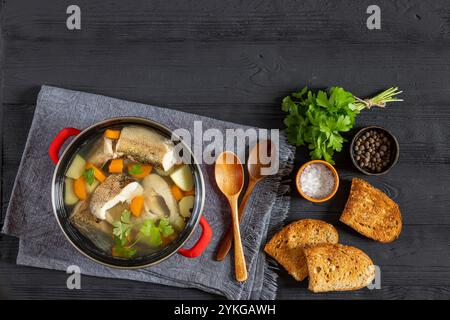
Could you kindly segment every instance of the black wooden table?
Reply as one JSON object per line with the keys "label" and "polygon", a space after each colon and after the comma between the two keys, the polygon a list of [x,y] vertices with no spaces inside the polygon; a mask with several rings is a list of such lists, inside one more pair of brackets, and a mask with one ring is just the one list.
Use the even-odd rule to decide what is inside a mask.
{"label": "black wooden table", "polygon": [[[369,30],[366,25],[367,8],[373,1],[328,1],[320,0],[298,1],[210,1],[150,1],[146,0],[120,1],[2,0],[1,5],[1,89],[2,109],[1,180],[2,216],[4,216],[32,117],[40,85],[47,84],[158,105],[249,125],[271,128],[283,128],[280,99],[291,91],[306,85],[319,89],[339,84],[362,98],[394,85],[402,89],[405,102],[393,104],[386,110],[365,111],[358,119],[358,126],[373,124],[387,127],[398,137],[401,147],[400,162],[388,175],[367,179],[385,191],[400,204],[404,221],[404,229],[399,239],[392,244],[380,244],[364,238],[337,221],[348,193],[350,177],[360,175],[352,166],[345,151],[336,158],[343,184],[334,200],[321,205],[313,205],[303,200],[293,190],[289,220],[309,217],[322,219],[336,224],[343,243],[354,245],[366,251],[381,268],[381,289],[313,295],[306,288],[306,283],[298,283],[280,269],[278,299],[354,298],[359,299],[450,298],[450,3],[446,1],[376,1],[381,10],[381,30]],[[82,290],[67,290],[65,273],[15,265],[18,243],[17,239],[0,235],[0,287],[4,296],[19,298],[218,298],[203,292],[129,281],[82,277]],[[81,9],[81,30],[69,31],[66,27],[66,7],[76,3]],[[296,168],[307,159],[302,148],[296,159]]]}

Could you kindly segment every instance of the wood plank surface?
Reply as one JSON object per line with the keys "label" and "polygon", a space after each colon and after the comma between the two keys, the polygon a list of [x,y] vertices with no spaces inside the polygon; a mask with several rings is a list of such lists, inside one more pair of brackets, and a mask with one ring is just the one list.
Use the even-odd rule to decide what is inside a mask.
{"label": "wood plank surface", "polygon": [[[305,85],[320,89],[339,84],[362,98],[390,86],[400,86],[405,102],[393,104],[386,110],[365,111],[358,119],[357,127],[346,136],[350,139],[359,127],[374,124],[388,128],[399,138],[401,153],[399,163],[388,175],[367,179],[399,202],[403,214],[404,228],[399,240],[390,244],[380,244],[364,238],[338,221],[348,194],[351,177],[360,175],[352,166],[348,156],[348,144],[336,158],[343,185],[334,199],[324,204],[311,204],[299,197],[291,180],[291,207],[287,222],[307,217],[323,219],[336,225],[343,243],[353,245],[365,250],[382,269],[382,289],[342,293],[312,294],[306,289],[307,283],[296,283],[284,270],[279,270],[279,299],[450,299],[450,92],[450,3],[446,1],[377,1],[382,13],[382,29],[371,31],[366,28],[366,10],[371,1],[292,0],[274,1],[152,1],[144,0],[76,1],[82,11],[82,30],[69,32],[65,26],[67,2],[54,0],[29,1],[21,0],[0,1],[1,30],[0,45],[1,157],[1,205],[4,216],[31,122],[39,89],[44,84],[91,92],[185,111],[243,124],[269,128],[283,128],[280,101],[283,96]],[[67,275],[63,272],[24,267],[15,264],[18,247],[17,239],[0,235],[0,296],[19,298],[95,298],[106,299],[123,298],[120,292],[126,289],[129,299],[212,299],[221,298],[197,290],[176,288],[130,281],[83,277],[82,290],[67,290],[65,283]],[[296,168],[308,159],[305,149],[299,148],[295,162]]]}

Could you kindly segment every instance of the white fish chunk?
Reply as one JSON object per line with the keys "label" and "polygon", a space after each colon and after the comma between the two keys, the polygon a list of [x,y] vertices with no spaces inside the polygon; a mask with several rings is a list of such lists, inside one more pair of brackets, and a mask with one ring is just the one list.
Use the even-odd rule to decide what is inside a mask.
{"label": "white fish chunk", "polygon": [[145,203],[144,203],[146,211],[150,212],[156,216],[163,217],[167,217],[170,215],[170,211],[163,198],[157,194],[151,195],[148,192],[145,197]]}
{"label": "white fish chunk", "polygon": [[134,161],[144,163],[150,163],[162,167],[166,171],[170,170],[174,164],[178,163],[178,158],[175,153],[174,143],[154,130],[139,126],[127,126],[122,129],[120,137],[117,142],[116,147],[116,157],[123,155]]}
{"label": "white fish chunk", "polygon": [[91,196],[90,205],[91,212],[99,219],[104,220],[106,219],[107,211],[122,202],[130,202],[134,197],[142,195],[144,190],[139,183],[124,175],[120,174],[121,175],[111,175],[106,178],[104,182],[97,187]]}
{"label": "white fish chunk", "polygon": [[103,137],[98,139],[93,147],[87,157],[87,162],[89,162],[100,168],[109,160],[114,158],[113,141],[108,138]]}

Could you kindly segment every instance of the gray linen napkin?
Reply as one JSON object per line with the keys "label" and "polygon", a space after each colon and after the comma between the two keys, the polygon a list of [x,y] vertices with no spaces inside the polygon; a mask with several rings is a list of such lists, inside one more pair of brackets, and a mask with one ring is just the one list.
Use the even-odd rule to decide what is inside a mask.
{"label": "gray linen napkin", "polygon": [[[216,128],[224,132],[226,128],[238,128],[247,129],[248,127],[191,114],[102,96],[52,87],[43,86],[38,97],[35,113],[6,215],[3,232],[20,238],[19,252],[17,259],[17,264],[60,270],[66,270],[69,265],[79,265],[83,274],[104,277],[121,278],[188,288],[196,288],[232,299],[274,299],[276,295],[276,274],[269,268],[262,250],[268,230],[281,225],[288,211],[289,198],[285,195],[289,188],[282,180],[291,172],[294,154],[294,148],[287,143],[283,134],[280,140],[280,169],[277,175],[270,176],[258,185],[249,202],[245,216],[242,222],[242,239],[250,278],[244,283],[237,283],[234,278],[233,265],[230,255],[222,262],[216,262],[213,257],[219,241],[229,220],[229,208],[225,200],[214,185],[213,165],[202,165],[206,186],[206,199],[204,213],[213,230],[213,237],[209,246],[199,258],[190,259],[176,254],[159,264],[145,269],[135,270],[121,270],[102,266],[86,258],[75,250],[60,231],[52,211],[51,200],[51,180],[54,167],[47,154],[49,143],[60,129],[66,127],[75,127],[82,129],[104,119],[120,116],[137,116],[155,120],[171,128],[185,128],[192,132],[194,121],[199,120],[203,122],[203,129]],[[190,247],[196,240],[201,231],[197,230],[185,246]]]}

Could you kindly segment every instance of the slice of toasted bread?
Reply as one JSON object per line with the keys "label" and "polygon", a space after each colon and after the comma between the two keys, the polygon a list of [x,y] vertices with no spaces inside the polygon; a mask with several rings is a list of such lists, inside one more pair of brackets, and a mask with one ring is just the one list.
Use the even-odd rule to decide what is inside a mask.
{"label": "slice of toasted bread", "polygon": [[341,291],[356,290],[365,287],[371,283],[375,276],[375,268],[371,259],[363,252],[356,248],[339,244],[322,244],[304,249],[309,275],[309,290],[316,292]]}
{"label": "slice of toasted bread", "polygon": [[354,229],[363,235],[370,238],[383,243],[391,242],[399,237],[402,227],[402,219],[399,207],[396,203],[380,190],[372,186],[367,182],[361,179],[355,178],[352,181],[350,194],[340,219],[340,221]]}
{"label": "slice of toasted bread", "polygon": [[304,254],[303,249],[308,246],[323,243],[338,243],[338,234],[335,228],[331,225],[323,221],[311,219],[304,219],[292,223],[285,227],[274,236],[266,245],[264,250],[286,269],[296,280],[301,281],[305,279],[308,275],[308,271]]}

